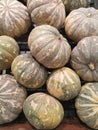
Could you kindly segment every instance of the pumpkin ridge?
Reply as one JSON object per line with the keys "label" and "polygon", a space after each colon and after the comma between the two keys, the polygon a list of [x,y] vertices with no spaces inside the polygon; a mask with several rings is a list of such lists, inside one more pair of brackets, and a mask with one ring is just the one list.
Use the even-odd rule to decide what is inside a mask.
{"label": "pumpkin ridge", "polygon": [[[34,11],[36,9],[42,6],[44,6],[50,3],[50,1],[46,1],[46,3],[41,3],[38,6],[36,6],[36,8],[34,7],[32,9]],[[31,1],[27,2],[27,7],[30,4]],[[45,2],[44,0],[43,2]],[[52,0],[51,0],[52,1]],[[30,10],[30,9],[29,10]],[[31,11],[30,11],[31,12]]]}
{"label": "pumpkin ridge", "polygon": [[[78,28],[80,27],[85,20],[86,19],[82,19],[82,21],[78,24]],[[77,33],[78,30],[77,31],[77,27],[74,31],[74,32],[71,37],[74,37],[75,33]],[[79,35],[78,36],[79,38]]]}
{"label": "pumpkin ridge", "polygon": [[[9,43],[17,47],[18,45],[18,44],[15,39],[12,38],[8,36],[4,35],[2,35],[1,37],[0,35],[1,40],[0,38],[0,47],[2,44],[2,39],[3,41],[3,42],[7,44],[8,43]],[[7,38],[7,40],[4,39]]]}
{"label": "pumpkin ridge", "polygon": [[[34,71],[36,72],[36,76],[36,78],[33,78],[34,76],[30,79],[29,79],[28,83],[26,80],[26,85],[27,83],[30,88],[31,88],[32,85],[34,89],[35,88],[34,83],[35,81],[35,85],[37,80],[40,82],[40,86],[42,86],[45,82],[44,80],[43,83],[40,79],[39,77],[38,79],[39,75],[38,76],[37,72],[40,72],[41,68],[42,69],[41,65],[39,68],[38,66],[39,71],[37,71],[36,71],[35,70],[32,72],[33,74],[34,72]],[[31,66],[31,64],[30,64],[29,64],[27,69],[26,69],[28,73],[28,71],[29,66]],[[33,82],[33,85],[30,84],[30,82]],[[26,71],[25,72],[26,74]],[[23,73],[24,73],[24,72],[23,71]],[[44,74],[45,74],[45,73],[44,72]],[[22,74],[21,73],[21,75],[22,75]],[[26,77],[25,76],[25,78],[26,78]],[[39,87],[39,86],[38,85],[38,87]],[[37,88],[37,87],[36,86],[36,88]]]}
{"label": "pumpkin ridge", "polygon": [[[42,50],[46,48],[44,47],[50,46],[51,43],[52,45],[52,43],[55,39],[56,38],[52,39],[49,41],[47,42],[49,43],[42,47],[44,48],[38,52],[36,55],[37,58],[37,54],[38,55],[42,52],[44,51]],[[36,43],[36,40],[35,41]]]}
{"label": "pumpkin ridge", "polygon": [[[56,54],[53,59],[51,59],[51,62],[53,62],[57,56],[57,54],[58,54],[63,51],[61,51],[62,49],[65,50],[66,53],[66,47],[65,46],[64,47],[62,43],[61,44],[59,44],[61,46],[58,48],[58,51],[57,54]],[[60,61],[60,63],[58,63],[58,66],[63,63],[63,65],[62,66],[66,64],[65,61],[68,62],[69,57],[66,58],[66,60],[65,60],[65,57],[63,57],[62,61]],[[66,45],[67,46],[67,45]],[[69,47],[70,47],[70,46]],[[69,55],[70,56],[70,55]],[[64,59],[64,60],[63,59]],[[65,60],[65,61],[64,61]]]}
{"label": "pumpkin ridge", "polygon": [[[51,13],[52,11],[51,16],[50,16],[45,20],[48,21],[48,19],[52,19],[50,18],[54,15],[56,8],[57,10],[58,5],[62,3],[60,2],[55,5],[55,9],[53,9],[52,8]],[[50,25],[53,25],[53,21],[52,24]]]}
{"label": "pumpkin ridge", "polygon": [[[78,23],[78,26],[81,25],[81,19],[83,20],[85,20],[81,18],[81,16],[78,19],[74,20],[71,25],[68,23],[70,25],[69,28],[72,30],[73,27],[77,26],[77,25],[74,25],[74,24],[77,20],[80,20],[80,22]],[[74,33],[78,29],[76,28],[74,29],[71,37],[74,37]],[[66,31],[66,24],[67,24],[67,22],[65,21],[65,31]],[[69,37],[70,37],[70,32],[69,32],[70,30],[68,31]],[[67,26],[68,26],[68,25]],[[68,27],[67,27],[68,28]]]}
{"label": "pumpkin ridge", "polygon": [[[11,57],[11,61],[15,60],[14,59],[13,57],[8,51],[6,52],[4,48],[0,48],[6,55],[7,52],[7,55],[5,56],[9,55]],[[0,58],[0,60],[1,60],[1,59]]]}
{"label": "pumpkin ridge", "polygon": [[[8,54],[13,60],[15,57],[13,59],[13,57],[8,49],[7,48],[7,52],[5,50],[3,46],[2,47],[0,43],[0,49],[4,51],[4,52],[8,53]],[[13,55],[14,55],[14,54],[13,53]],[[17,55],[18,55],[18,54],[17,53]]]}
{"label": "pumpkin ridge", "polygon": [[[19,76],[17,77],[18,79],[16,80],[19,80],[22,74],[25,72],[26,68],[26,67],[21,71],[21,72]],[[28,66],[32,63],[28,63],[28,64],[27,67]]]}

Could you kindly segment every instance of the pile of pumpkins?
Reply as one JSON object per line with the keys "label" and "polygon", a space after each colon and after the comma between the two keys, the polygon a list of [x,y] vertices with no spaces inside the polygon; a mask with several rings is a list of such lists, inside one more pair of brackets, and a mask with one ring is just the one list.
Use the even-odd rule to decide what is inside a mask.
{"label": "pile of pumpkins", "polygon": [[[98,10],[90,6],[91,0],[24,0],[24,4],[17,0],[0,0],[0,71],[11,68],[11,74],[0,74],[0,124],[3,124],[11,122],[18,117],[22,110],[23,110],[25,116],[30,123],[32,125],[37,129],[45,130],[55,129],[62,121],[64,117],[64,109],[60,101],[68,101],[75,98],[75,105],[78,117],[86,124],[91,128],[98,129],[98,63]],[[27,42],[29,50],[29,53],[21,54],[20,48],[16,39],[21,37],[24,33],[29,33]],[[27,88],[35,90],[42,87],[42,86],[46,86],[48,93],[38,92],[33,93],[27,97]],[[66,37],[61,34],[60,31],[61,28],[65,29]],[[75,45],[74,49],[69,42],[69,39],[73,41]],[[29,32],[32,24],[36,27]],[[84,85],[81,84],[81,80],[85,81]]]}

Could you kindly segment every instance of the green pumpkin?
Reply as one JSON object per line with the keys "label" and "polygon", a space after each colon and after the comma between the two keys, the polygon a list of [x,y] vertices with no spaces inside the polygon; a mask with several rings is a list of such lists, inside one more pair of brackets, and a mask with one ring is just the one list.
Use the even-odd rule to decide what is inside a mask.
{"label": "green pumpkin", "polygon": [[97,30],[98,26],[98,10],[92,7],[88,7],[90,8],[81,8],[74,10],[66,17],[65,22],[65,31],[68,37],[73,40],[73,41],[77,43],[78,42],[85,37],[92,36],[98,36],[98,28]]}
{"label": "green pumpkin", "polygon": [[28,12],[27,7],[17,0],[0,0],[0,35],[7,35],[13,37],[19,37],[23,34],[25,34],[28,30],[31,24],[31,22],[30,17]]}
{"label": "green pumpkin", "polygon": [[98,130],[98,84],[97,82],[95,83],[87,83],[83,86],[82,87],[82,88],[79,95],[76,99],[75,105],[76,109],[78,115],[81,120],[82,121],[87,125],[92,128]]}
{"label": "green pumpkin", "polygon": [[86,37],[84,38],[80,41],[79,42],[72,51],[71,56],[71,65],[72,67],[83,80],[88,81],[98,81],[98,36],[92,36],[90,37]]}
{"label": "green pumpkin", "polygon": [[41,87],[45,82],[46,81],[48,72],[47,73],[46,69],[42,66],[36,61],[34,59],[31,55],[32,54],[22,54],[18,56],[17,56],[12,63],[11,68],[12,72],[14,75],[17,81],[24,86],[28,88],[35,88],[33,89]]}
{"label": "green pumpkin", "polygon": [[49,130],[54,129],[60,124],[63,119],[64,115],[64,111],[62,106],[60,102],[54,98],[49,95],[48,95],[44,93],[38,92],[40,93],[35,93],[29,96],[24,103],[23,108],[24,113],[28,121],[36,128],[42,130]]}
{"label": "green pumpkin", "polygon": [[54,71],[50,76],[47,82],[47,89],[50,94],[60,100],[65,101],[75,98],[77,96],[81,89],[81,83],[79,77],[72,69],[66,67],[62,67],[64,68],[61,68],[57,70]]}
{"label": "green pumpkin", "polygon": [[32,54],[35,59],[46,67],[49,68],[59,68],[64,66],[69,60],[71,52],[71,48],[66,38],[65,38],[61,35],[57,29],[49,25],[42,25],[35,27],[31,32],[28,39],[28,45],[30,50]]}
{"label": "green pumpkin", "polygon": [[57,28],[61,28],[64,24],[64,20],[66,15],[65,13],[65,9],[63,4],[62,1],[63,0],[27,0],[27,7],[29,12],[31,16],[32,21],[37,25],[47,24],[53,26]]}
{"label": "green pumpkin", "polygon": [[25,101],[27,94],[24,88],[19,85],[16,81],[13,76],[6,74],[2,75],[0,75],[0,124],[8,123],[16,119],[22,111],[24,101]]}
{"label": "green pumpkin", "polygon": [[69,13],[73,10],[76,9],[80,8],[81,7],[89,7],[91,2],[91,0],[62,0],[65,6],[66,12]]}
{"label": "green pumpkin", "polygon": [[0,70],[2,70],[7,69],[11,67],[11,64],[14,59],[19,53],[19,47],[17,42],[12,38],[8,36],[0,36]]}

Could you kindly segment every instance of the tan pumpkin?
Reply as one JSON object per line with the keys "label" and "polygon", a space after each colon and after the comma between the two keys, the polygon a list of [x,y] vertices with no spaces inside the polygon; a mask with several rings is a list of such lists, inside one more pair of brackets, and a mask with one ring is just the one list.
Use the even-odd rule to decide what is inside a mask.
{"label": "tan pumpkin", "polygon": [[0,75],[0,124],[3,124],[11,122],[17,118],[22,111],[24,101],[25,101],[27,95],[26,91],[22,86],[18,84],[13,76],[6,74],[2,75]]}
{"label": "tan pumpkin", "polygon": [[88,8],[81,8],[74,10],[69,14],[65,20],[65,31],[69,38],[76,42],[80,41],[83,38],[89,36],[97,35],[98,37],[98,10],[94,9],[96,8],[90,7]]}
{"label": "tan pumpkin", "polygon": [[48,74],[45,68],[42,66],[36,61],[35,61],[31,55],[32,54],[22,54],[18,56],[17,56],[12,63],[11,68],[12,72],[14,75],[17,81],[24,86],[28,88],[32,88],[33,89],[41,87],[45,82],[47,78],[47,74]]}
{"label": "tan pumpkin", "polygon": [[27,9],[27,7],[25,6],[20,2],[16,0],[1,0],[0,3],[0,35],[7,35],[13,37],[18,37],[27,32],[30,26],[30,19]]}
{"label": "tan pumpkin", "polygon": [[47,81],[47,89],[50,94],[60,100],[65,101],[70,100],[76,97],[79,93],[81,89],[81,83],[78,75],[71,69],[67,67],[63,67],[63,68],[58,69],[53,72],[52,73]]}
{"label": "tan pumpkin", "polygon": [[4,35],[2,36],[0,36],[0,70],[2,70],[7,69],[11,67],[12,62],[17,55],[19,55],[19,47],[17,42],[11,37]]}
{"label": "tan pumpkin", "polygon": [[98,81],[98,36],[93,36],[89,37],[86,37],[82,39],[72,51],[71,56],[71,64],[72,66],[80,77],[84,80],[87,81]]}
{"label": "tan pumpkin", "polygon": [[29,0],[27,1],[27,5],[30,15],[31,13],[31,18],[32,20],[36,25],[47,24],[51,25],[57,28],[61,28],[59,27],[63,26],[65,17],[65,10],[64,6],[62,2],[62,0]]}
{"label": "tan pumpkin", "polygon": [[71,49],[71,48],[66,39],[59,33],[57,29],[49,25],[42,25],[38,26],[32,30],[29,36],[28,41],[28,45],[30,50],[32,54],[36,59],[38,61],[46,67],[49,68],[58,68],[64,66],[68,61],[70,57]]}
{"label": "tan pumpkin", "polygon": [[24,103],[23,108],[24,113],[27,119],[31,124],[32,125],[39,130],[55,130],[56,127],[60,124],[63,119],[64,115],[64,110],[62,104],[57,100],[51,96],[47,94],[40,92],[39,93],[35,93],[27,97],[27,98]]}
{"label": "tan pumpkin", "polygon": [[78,115],[81,120],[82,121],[92,129],[90,129],[88,130],[93,130],[94,129],[98,130],[98,82],[94,82],[96,83],[87,83],[84,85],[83,85],[78,97],[76,99],[75,103],[76,111]]}

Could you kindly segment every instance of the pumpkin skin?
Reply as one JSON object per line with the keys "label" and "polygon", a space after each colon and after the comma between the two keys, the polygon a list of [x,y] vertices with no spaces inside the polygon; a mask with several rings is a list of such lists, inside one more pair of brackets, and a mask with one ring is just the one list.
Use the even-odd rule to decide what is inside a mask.
{"label": "pumpkin skin", "polygon": [[19,85],[16,81],[13,76],[6,74],[2,75],[0,75],[0,124],[8,123],[12,121],[17,118],[22,111],[24,101],[25,101],[27,95],[26,90]]}
{"label": "pumpkin skin", "polygon": [[37,25],[48,24],[53,26],[57,28],[59,28],[63,26],[64,25],[65,15],[66,17],[65,11],[64,4],[63,6],[62,0],[28,0],[27,3],[28,10],[31,15],[31,18],[33,22]]}
{"label": "pumpkin skin", "polygon": [[71,52],[71,48],[66,39],[59,33],[57,29],[49,25],[42,25],[35,27],[31,32],[28,39],[28,45],[30,50],[32,54],[35,59],[46,67],[49,68],[58,68],[64,66],[68,61],[70,57]]}
{"label": "pumpkin skin", "polygon": [[17,56],[12,63],[11,68],[12,72],[14,75],[17,81],[24,86],[28,88],[35,88],[33,89],[41,87],[45,82],[46,81],[48,72],[46,71],[44,67],[40,65],[37,61],[35,61],[31,55],[32,54],[22,54],[18,56]]}
{"label": "pumpkin skin", "polygon": [[47,94],[40,92],[38,93],[36,93],[29,96],[24,103],[23,108],[24,113],[29,122],[36,128],[42,130],[46,129],[47,130],[53,129],[57,127],[61,122],[63,119],[64,115],[64,111],[62,106],[60,102],[51,96]]}
{"label": "pumpkin skin", "polygon": [[7,69],[11,67],[11,64],[14,59],[19,53],[19,47],[17,42],[12,38],[8,36],[2,35],[4,36],[0,36],[0,70],[2,70]]}
{"label": "pumpkin skin", "polygon": [[98,26],[98,10],[94,9],[96,8],[91,7],[89,8],[81,8],[74,10],[66,17],[65,22],[65,31],[69,38],[76,42],[76,43],[78,42],[85,37],[92,36],[98,36],[98,28],[97,30]]}
{"label": "pumpkin skin", "polygon": [[73,68],[82,79],[86,81],[98,81],[98,36],[90,36],[92,37],[87,37],[82,39],[72,51],[71,56],[71,64]]}
{"label": "pumpkin skin", "polygon": [[47,89],[50,94],[60,100],[65,101],[70,100],[76,97],[80,91],[81,89],[81,83],[78,75],[71,69],[67,67],[62,67],[64,68],[61,68],[57,70],[54,71],[50,76],[47,82]]}
{"label": "pumpkin skin", "polygon": [[91,2],[91,0],[62,0],[65,6],[66,12],[69,13],[73,10],[76,9],[80,8],[81,7],[89,7]]}
{"label": "pumpkin skin", "polygon": [[98,118],[98,108],[97,110],[98,104],[98,82],[94,83],[88,83],[83,86],[82,87],[82,88],[79,95],[76,99],[75,105],[77,113],[79,117],[84,123],[90,127],[98,130],[98,122],[97,124]]}
{"label": "pumpkin skin", "polygon": [[0,3],[0,35],[7,35],[13,37],[19,37],[23,34],[27,32],[30,26],[31,22],[30,23],[30,18],[29,14],[27,10],[27,7],[25,6],[20,2],[16,0],[1,0]]}

